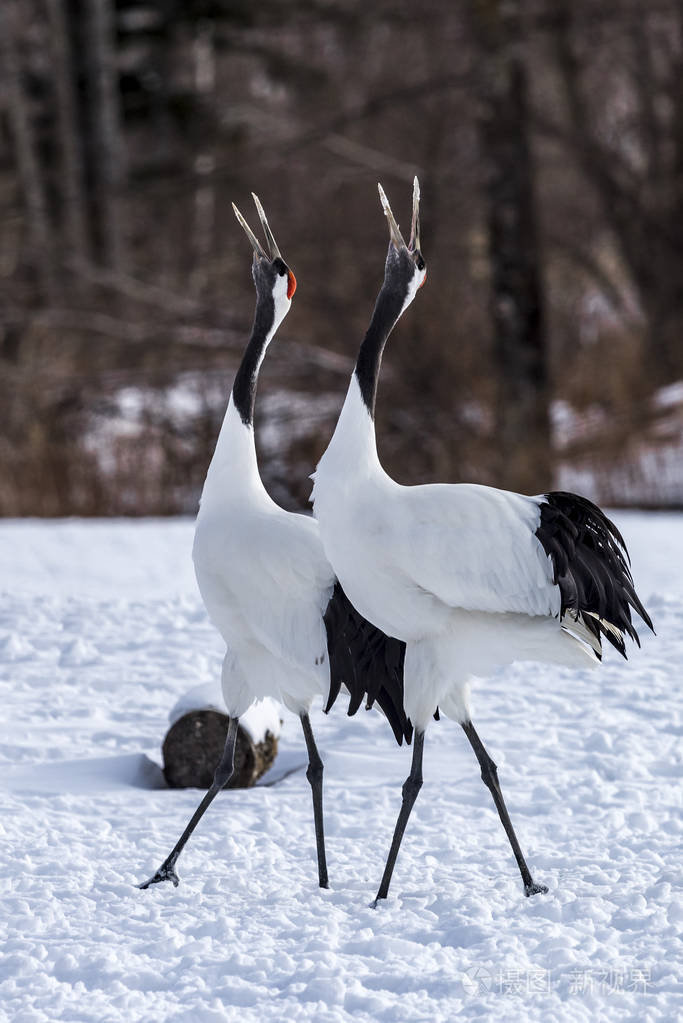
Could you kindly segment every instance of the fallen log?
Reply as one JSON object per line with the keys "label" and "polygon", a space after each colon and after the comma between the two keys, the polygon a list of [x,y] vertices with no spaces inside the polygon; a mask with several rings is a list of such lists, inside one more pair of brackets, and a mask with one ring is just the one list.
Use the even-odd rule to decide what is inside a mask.
{"label": "fallen log", "polygon": [[[214,687],[201,686],[182,697],[171,713],[171,725],[163,743],[163,770],[168,786],[175,788],[192,787],[206,789],[210,787],[215,769],[223,752],[229,721],[227,713],[218,707]],[[251,787],[271,767],[277,754],[280,721],[277,706],[273,701],[263,701],[240,718],[235,751],[235,770],[227,788]]]}

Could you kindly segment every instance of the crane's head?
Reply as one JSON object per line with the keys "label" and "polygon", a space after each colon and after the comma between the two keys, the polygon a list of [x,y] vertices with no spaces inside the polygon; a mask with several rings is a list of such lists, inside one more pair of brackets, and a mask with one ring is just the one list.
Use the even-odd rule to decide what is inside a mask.
{"label": "crane's head", "polygon": [[413,201],[410,240],[407,245],[404,241],[382,186],[378,184],[380,199],[389,225],[390,241],[386,262],[384,286],[403,297],[402,313],[412,301],[418,289],[426,279],[426,265],[420,249],[420,235],[419,212],[420,191],[417,176],[413,183]]}
{"label": "crane's head", "polygon": [[282,257],[269,225],[262,205],[258,197],[251,193],[264,231],[268,252],[263,247],[234,203],[232,204],[235,215],[248,237],[253,249],[252,273],[259,302],[273,303],[274,311],[274,323],[278,324],[288,312],[297,284],[295,276]]}

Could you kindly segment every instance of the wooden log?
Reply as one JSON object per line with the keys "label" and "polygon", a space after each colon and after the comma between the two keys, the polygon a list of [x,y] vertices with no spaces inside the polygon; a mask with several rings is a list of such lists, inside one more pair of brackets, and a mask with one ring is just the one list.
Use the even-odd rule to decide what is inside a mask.
{"label": "wooden log", "polygon": [[[208,789],[212,781],[214,772],[223,751],[229,723],[228,715],[214,709],[194,709],[184,714],[173,723],[166,736],[163,745],[164,775],[169,786],[175,788],[191,787]],[[272,766],[277,753],[277,737],[267,730],[261,741],[255,742],[244,728],[239,725],[235,753],[235,771],[226,788],[251,787]]]}

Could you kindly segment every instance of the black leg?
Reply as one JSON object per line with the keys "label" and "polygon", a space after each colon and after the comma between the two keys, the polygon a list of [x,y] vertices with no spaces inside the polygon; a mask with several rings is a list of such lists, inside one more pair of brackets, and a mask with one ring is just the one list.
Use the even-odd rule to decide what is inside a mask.
{"label": "black leg", "polygon": [[169,880],[177,887],[179,883],[179,879],[175,871],[175,864],[181,852],[199,821],[215,797],[231,778],[234,768],[234,756],[238,727],[238,718],[230,718],[227,736],[221,760],[215,771],[213,780],[211,785],[171,853],[153,876],[145,882],[137,886],[141,889],[147,889],[150,885],[164,881]]}
{"label": "black leg", "polygon": [[325,848],[323,816],[323,764],[314,739],[308,713],[303,713],[300,718],[302,725],[306,742],[309,760],[306,776],[311,786],[312,791],[319,880],[319,887],[324,888],[329,888]]}
{"label": "black leg", "polygon": [[471,721],[461,724],[479,762],[482,779],[490,791],[509,841],[520,871],[524,887],[524,894],[528,896],[539,893],[548,893],[548,888],[544,885],[534,883],[519,844],[504,801],[498,778],[496,765],[488,754]]}
{"label": "black leg", "polygon": [[381,899],[386,899],[399,849],[412,808],[423,783],[422,772],[422,764],[424,741],[424,732],[416,732],[414,734],[414,744],[411,771],[402,788],[402,804],[397,821],[391,846],[384,872],[376,899],[375,904]]}

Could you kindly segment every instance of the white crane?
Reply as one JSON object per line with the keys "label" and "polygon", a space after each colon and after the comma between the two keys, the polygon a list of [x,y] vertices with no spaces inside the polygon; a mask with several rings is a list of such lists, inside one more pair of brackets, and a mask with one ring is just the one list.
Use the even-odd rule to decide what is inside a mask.
{"label": "white crane", "polygon": [[330,709],[343,682],[352,694],[348,713],[354,713],[364,698],[369,706],[376,700],[388,718],[398,742],[412,734],[402,707],[402,647],[363,620],[350,605],[324,555],[317,523],[312,517],[285,511],[270,498],[260,478],[255,449],[253,422],[258,373],[268,346],[290,308],[297,281],[279,251],[258,198],[253,196],[270,252],[266,252],[234,204],[233,208],[254,249],[252,273],[257,295],[253,329],[236,377],[201,497],[193,548],[195,572],[207,613],[227,644],[222,670],[222,689],[230,721],[224,751],[211,785],[175,847],[156,873],[139,888],[167,880],[179,884],[174,864],[205,810],[232,775],[239,716],[260,698],[275,697],[301,718],[309,759],[307,775],[312,790],[320,887],[328,887],[322,812],[322,764],[311,729],[309,710],[315,696],[322,695]]}
{"label": "white crane", "polygon": [[403,788],[402,805],[377,899],[386,898],[398,850],[411,810],[421,786],[424,731],[437,708],[461,723],[476,755],[519,866],[526,896],[548,890],[532,879],[506,809],[494,765],[472,724],[469,703],[470,680],[520,659],[583,667],[601,658],[601,638],[607,638],[623,655],[625,634],[638,641],[629,610],[633,607],[651,629],[651,622],[634,590],[624,543],[614,524],[591,502],[569,493],[552,493],[531,497],[474,484],[401,486],[388,476],[378,459],[374,422],[375,400],[382,353],[389,334],[427,277],[419,240],[419,186],[415,178],[410,242],[406,246],[380,185],[380,196],[389,225],[390,241],[383,282],[332,439],[314,474],[313,501],[325,552],[346,594],[361,614],[386,633],[405,642],[404,707],[416,731],[411,770]]}

